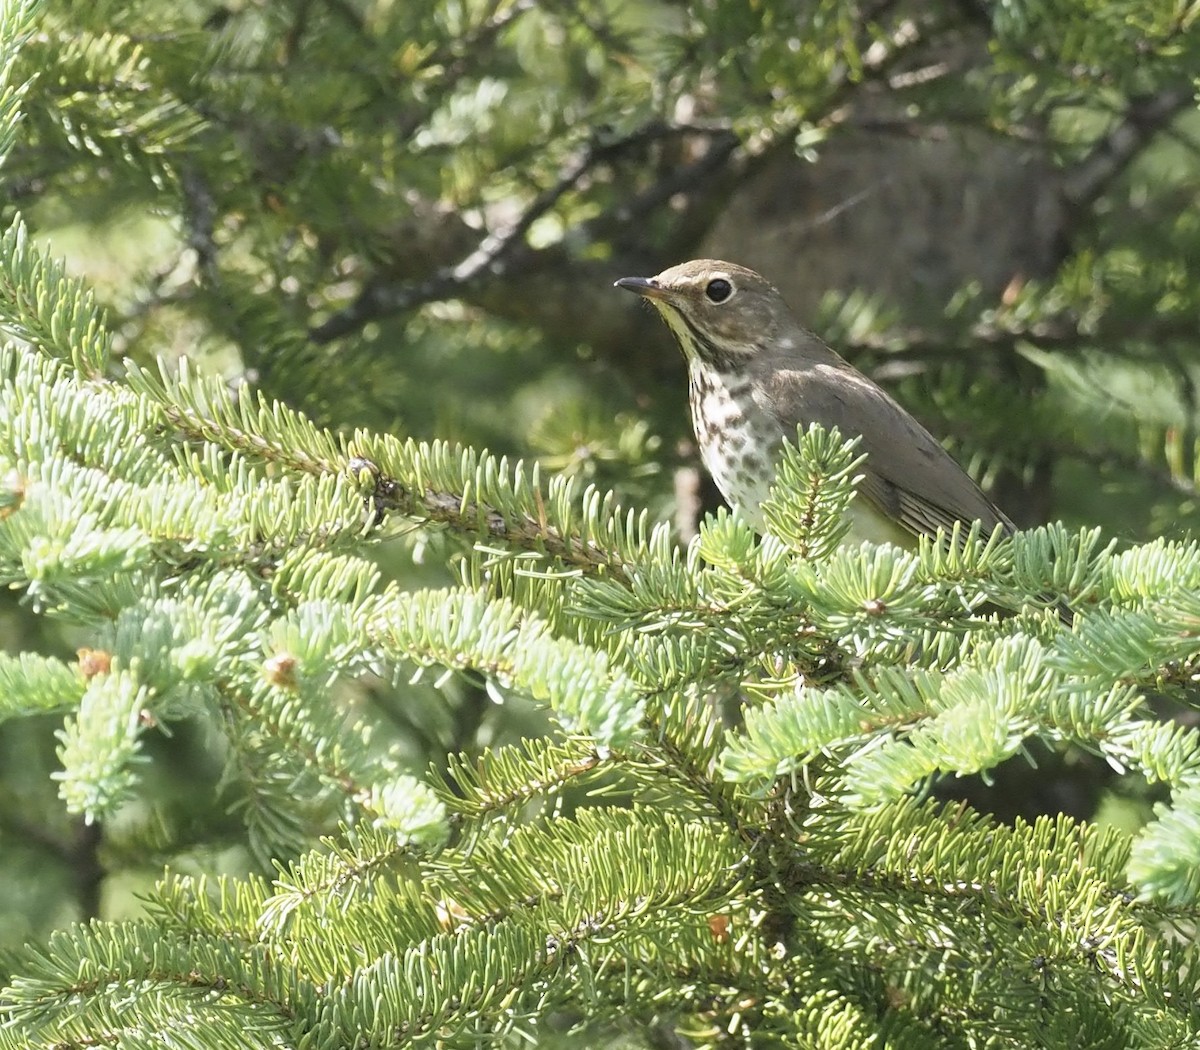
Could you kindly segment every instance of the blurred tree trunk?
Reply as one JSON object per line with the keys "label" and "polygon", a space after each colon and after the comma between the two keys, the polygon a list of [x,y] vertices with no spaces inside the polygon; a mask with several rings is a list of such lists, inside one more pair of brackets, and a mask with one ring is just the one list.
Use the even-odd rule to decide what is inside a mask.
{"label": "blurred tree trunk", "polygon": [[830,292],[845,295],[861,291],[900,306],[906,321],[935,324],[951,297],[966,285],[976,283],[985,298],[999,299],[1012,282],[1052,275],[1058,263],[1063,223],[1056,176],[1037,144],[1016,145],[973,128],[913,125],[907,128],[854,128],[824,145],[819,164],[783,154],[773,159],[733,198],[704,242],[704,255],[733,259],[771,276],[800,318],[815,319],[823,296]]}

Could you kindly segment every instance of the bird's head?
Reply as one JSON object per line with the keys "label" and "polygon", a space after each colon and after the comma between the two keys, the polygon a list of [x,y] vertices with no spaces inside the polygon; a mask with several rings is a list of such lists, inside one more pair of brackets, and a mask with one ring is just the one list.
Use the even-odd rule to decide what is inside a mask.
{"label": "bird's head", "polygon": [[651,278],[629,277],[615,281],[615,286],[638,293],[656,307],[671,329],[687,357],[723,371],[734,370],[759,353],[762,347],[776,345],[790,318],[780,294],[768,281],[754,271],[732,263],[706,259],[690,261],[669,268]]}

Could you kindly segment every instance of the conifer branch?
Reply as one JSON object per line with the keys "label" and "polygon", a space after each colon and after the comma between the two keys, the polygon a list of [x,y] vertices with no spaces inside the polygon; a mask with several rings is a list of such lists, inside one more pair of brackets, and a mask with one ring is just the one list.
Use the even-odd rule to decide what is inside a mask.
{"label": "conifer branch", "polygon": [[[1005,537],[960,529],[911,549],[841,545],[857,454],[835,434],[806,430],[784,457],[759,538],[736,511],[708,517],[687,547],[610,495],[471,448],[326,428],[284,403],[328,358],[296,323],[331,264],[352,280],[381,241],[369,221],[391,224],[410,199],[363,210],[381,168],[442,179],[445,170],[403,165],[404,129],[492,113],[489,97],[470,98],[481,55],[509,60],[513,18],[559,16],[525,0],[497,0],[465,14],[395,4],[375,20],[317,2],[290,13],[281,61],[257,6],[213,17],[199,65],[181,61],[196,36],[104,35],[105,11],[79,4],[17,55],[32,7],[0,7],[0,146],[12,143],[22,68],[82,79],[78,95],[29,110],[53,205],[79,213],[51,177],[94,157],[117,197],[164,180],[183,196],[183,234],[228,293],[202,333],[228,331],[271,397],[181,367],[107,376],[111,340],[90,294],[16,225],[0,242],[0,322],[19,342],[0,350],[0,577],[41,619],[22,653],[0,657],[0,719],[59,718],[58,808],[34,802],[24,762],[2,773],[22,812],[4,828],[55,827],[64,808],[106,820],[83,839],[76,901],[88,908],[135,809],[162,814],[172,858],[221,870],[269,865],[274,876],[166,877],[139,921],[74,925],[12,956],[0,1003],[0,1050],[161,1042],[165,1032],[201,1049],[537,1040],[550,1016],[581,1028],[563,1037],[602,1042],[612,1027],[700,1032],[701,1041],[827,1046],[1097,1045],[1146,1050],[1195,1043],[1200,956],[1186,934],[1200,923],[1200,730],[1155,714],[1163,702],[1197,703],[1200,545],[1162,541],[1118,551],[1093,530],[1050,526]],[[486,238],[447,248],[425,270],[455,269],[448,291],[484,304],[508,276],[562,263],[579,245],[529,248],[530,223],[561,211],[598,267],[605,242],[636,253],[611,217],[654,219],[676,245],[703,229],[713,202],[802,123],[838,124],[863,83],[929,93],[950,63],[896,65],[951,23],[937,15],[911,18],[883,0],[857,26],[775,41],[738,5],[696,5],[662,49],[624,49],[625,14],[564,14],[564,47],[634,70],[585,119],[617,112],[626,131],[579,143],[575,127],[550,130],[559,169]],[[969,810],[914,800],[940,779],[1004,775],[1044,749],[1081,751],[1169,793],[1136,833],[1054,817],[1007,825]],[[717,106],[730,87],[748,105],[731,120],[647,121],[644,85],[659,84],[653,106]],[[73,856],[58,836],[30,837],[48,850],[30,877],[2,850],[0,873],[25,889]],[[1089,336],[1024,298],[1013,311],[1031,340]],[[452,541],[373,546],[387,517],[439,527]],[[466,175],[458,201],[519,192],[521,173]],[[212,104],[182,105],[176,86],[219,66]],[[453,163],[512,164],[498,140],[478,137]],[[226,187],[227,162],[266,169],[276,184]],[[216,778],[247,830],[233,835],[205,792]],[[719,48],[720,69],[693,57],[740,31],[747,54]],[[189,808],[176,806],[162,754],[180,762]],[[459,675],[487,712],[464,731]],[[1069,631],[1045,608],[1063,595],[1081,608]],[[385,93],[397,88],[403,110],[374,135]],[[361,57],[368,74],[318,61],[326,50]],[[845,61],[788,91],[834,48]],[[1030,342],[999,320],[990,333],[1004,347]],[[264,223],[249,194],[261,191],[282,209]],[[690,72],[705,73],[691,100],[671,85]],[[214,150],[193,149],[201,107]],[[87,648],[63,660],[60,626]],[[407,555],[442,556],[453,564],[414,569]],[[1179,444],[1167,457],[1181,478],[1192,465]],[[406,272],[420,272],[425,253],[407,244]],[[1168,388],[1188,390],[1183,352]],[[997,96],[1001,120],[1029,101]],[[216,62],[229,41],[252,61]],[[354,126],[335,143],[330,113]],[[566,304],[573,339],[583,309]]]}
{"label": "conifer branch", "polygon": [[447,593],[428,592],[396,595],[393,600],[380,606],[370,628],[371,637],[392,652],[400,651],[419,663],[436,663],[444,667],[476,670],[524,690],[535,699],[548,703],[568,730],[586,733],[604,745],[621,746],[630,742],[638,731],[644,700],[643,690],[619,667],[610,667],[607,655],[565,639],[552,638],[543,622],[523,616],[519,609],[504,601],[484,601],[480,595],[460,591]]}
{"label": "conifer branch", "polygon": [[590,738],[582,737],[561,741],[550,739],[521,741],[516,747],[497,750],[486,749],[476,758],[463,754],[449,756],[445,773],[435,788],[444,805],[453,813],[478,819],[498,816],[537,801],[552,797],[570,785],[604,775],[615,756],[608,748],[598,748]]}
{"label": "conifer branch", "polygon": [[81,280],[69,277],[63,265],[49,258],[31,243],[24,223],[18,216],[0,239],[0,329],[29,342],[60,359],[71,362],[78,371],[90,380],[102,377],[111,355],[111,336],[105,326],[93,292]]}
{"label": "conifer branch", "polygon": [[623,578],[632,559],[670,551],[669,533],[665,525],[651,526],[644,512],[622,511],[612,495],[589,488],[578,496],[570,479],[554,478],[543,492],[537,468],[528,474],[522,464],[440,442],[427,444],[359,433],[344,443],[300,414],[247,389],[236,397],[216,379],[194,377],[184,361],[177,376],[157,379],[130,363],[129,384],[138,393],[158,404],[165,418],[185,439],[211,441],[229,450],[304,473],[350,477],[365,488],[371,514],[397,514],[448,527],[482,544],[501,542],[513,549],[547,555],[577,570]]}

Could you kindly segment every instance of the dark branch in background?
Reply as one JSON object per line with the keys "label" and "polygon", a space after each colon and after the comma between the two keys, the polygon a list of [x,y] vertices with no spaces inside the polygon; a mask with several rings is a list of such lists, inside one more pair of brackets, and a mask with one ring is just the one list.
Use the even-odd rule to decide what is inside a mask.
{"label": "dark branch in background", "polygon": [[82,916],[88,919],[98,919],[101,914],[101,894],[104,880],[108,874],[100,859],[103,831],[101,823],[80,821],[76,825],[69,857],[76,893]]}
{"label": "dark branch in background", "polygon": [[1128,356],[1132,344],[1152,345],[1158,350],[1171,344],[1192,345],[1196,337],[1195,321],[1182,317],[1122,327],[1119,323],[1102,326],[1094,330],[1082,330],[1074,318],[1058,316],[1045,318],[1027,326],[980,322],[962,331],[933,335],[923,330],[891,331],[878,336],[840,342],[851,358],[857,351],[882,355],[881,369],[899,374],[917,371],[926,363],[961,361],[966,346],[1008,353],[1026,344],[1042,349],[1063,351],[1094,349]]}
{"label": "dark branch in background", "polygon": [[[685,253],[701,239],[729,195],[752,171],[779,150],[790,148],[792,132],[783,129],[767,147],[754,152],[743,150],[740,138],[724,125],[684,125],[655,120],[618,139],[595,139],[568,165],[554,185],[538,194],[515,223],[487,235],[459,262],[442,267],[426,279],[397,284],[386,274],[370,279],[353,302],[310,330],[310,338],[319,345],[356,332],[373,320],[394,316],[424,304],[448,298],[469,298],[486,303],[492,297],[495,278],[532,275],[543,283],[552,270],[558,274],[558,295],[565,300],[573,297],[562,285],[562,269],[581,270],[590,282],[594,268],[571,259],[560,244],[536,251],[525,246],[525,235],[534,222],[548,212],[593,169],[655,139],[692,135],[708,138],[707,150],[694,161],[668,173],[652,185],[584,224],[578,232],[590,242],[616,242],[634,268]],[[885,78],[899,58],[947,27],[941,23],[923,27],[905,19],[885,42],[877,39],[865,55],[860,77],[852,77],[849,71],[834,83],[812,118],[835,113],[865,81]],[[688,198],[686,206],[673,219],[671,232],[653,249],[638,240],[621,248],[622,232],[640,234],[640,224],[680,194]],[[581,329],[576,316],[576,337],[587,338],[589,333]],[[880,15],[892,6],[893,0],[881,0]],[[626,264],[614,259],[609,269],[622,268]]]}
{"label": "dark branch in background", "polygon": [[595,162],[596,154],[590,147],[566,169],[555,185],[538,194],[518,219],[504,230],[487,235],[471,253],[455,265],[443,268],[426,280],[399,286],[378,282],[368,283],[354,302],[311,331],[311,338],[318,343],[324,343],[359,329],[365,322],[385,316],[398,314],[429,302],[449,297],[500,261],[528,231],[535,221],[551,209],[563,195],[570,191]]}
{"label": "dark branch in background", "polygon": [[664,206],[676,195],[689,194],[688,206],[680,214],[663,246],[663,257],[674,261],[677,256],[689,254],[690,247],[701,239],[730,195],[750,174],[770,151],[755,155],[745,153],[740,164],[732,164],[741,142],[731,131],[713,139],[708,151],[695,162],[673,172],[617,209],[612,218],[628,228],[638,228],[637,224],[646,220],[655,210]]}
{"label": "dark branch in background", "polygon": [[1064,202],[1072,212],[1077,213],[1092,205],[1128,166],[1146,144],[1181,112],[1192,104],[1195,93],[1190,85],[1182,85],[1151,95],[1132,98],[1119,121],[1094,145],[1091,151],[1063,180],[1062,195]]}
{"label": "dark branch in background", "polygon": [[24,841],[39,848],[62,864],[70,878],[81,916],[85,920],[98,919],[101,915],[101,895],[104,881],[109,873],[100,858],[104,832],[102,823],[98,821],[87,822],[80,817],[61,830],[28,819],[15,813],[5,813],[1,818],[0,834],[14,841]]}
{"label": "dark branch in background", "polygon": [[284,63],[290,65],[297,57],[301,42],[307,31],[309,15],[313,5],[312,0],[301,0],[295,6],[295,16],[291,27],[284,37]]}
{"label": "dark branch in background", "polygon": [[[709,147],[702,156],[693,162],[672,171],[654,184],[624,203],[618,205],[610,212],[583,225],[583,231],[593,233],[641,221],[678,194],[691,192],[725,166],[741,143],[733,131],[713,130],[705,133],[713,135]],[[679,129],[691,131],[696,129]]]}
{"label": "dark branch in background", "polygon": [[205,282],[214,288],[218,283],[218,274],[216,262],[217,250],[214,233],[217,214],[217,204],[211,188],[194,165],[188,164],[181,169],[179,182],[182,194],[182,216],[187,245],[196,253],[197,271]]}
{"label": "dark branch in background", "polygon": [[[556,182],[536,196],[514,223],[483,238],[474,250],[456,264],[442,268],[426,280],[398,286],[376,280],[366,285],[356,300],[310,332],[312,340],[322,344],[360,329],[364,323],[386,316],[392,316],[436,300],[458,296],[483,275],[496,275],[512,252],[524,243],[525,236],[536,220],[546,214],[596,166],[612,160],[624,152],[659,138],[702,132],[712,135],[710,147],[698,161],[674,172],[626,206],[620,221],[629,221],[689,187],[727,162],[739,143],[735,135],[724,129],[711,130],[654,121],[619,139],[594,141],[569,163]],[[613,216],[605,216],[605,225],[612,223]]]}

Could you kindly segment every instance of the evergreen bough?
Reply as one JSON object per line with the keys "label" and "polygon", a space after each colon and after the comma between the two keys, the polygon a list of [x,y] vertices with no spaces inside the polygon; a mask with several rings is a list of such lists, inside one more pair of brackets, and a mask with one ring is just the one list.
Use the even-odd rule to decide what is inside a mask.
{"label": "evergreen bough", "polygon": [[[75,664],[31,652],[0,657],[0,717],[59,714],[62,804],[92,821],[114,816],[144,775],[147,734],[192,721],[223,740],[227,780],[258,856],[280,859],[274,878],[165,876],[138,920],[70,926],[13,960],[0,1003],[0,1048],[465,1046],[568,1029],[629,1031],[629,1023],[670,1025],[694,1044],[746,1042],[829,1047],[1186,1046],[1200,1038],[1200,956],[1190,941],[1200,910],[1200,736],[1155,714],[1147,697],[1195,707],[1200,629],[1200,548],[1163,541],[1119,552],[1093,532],[1050,526],[1003,539],[968,530],[916,550],[839,546],[858,461],[853,443],[816,428],[796,434],[766,513],[774,534],[759,539],[735,513],[710,517],[687,549],[609,496],[467,448],[325,431],[286,406],[181,366],[158,374],[112,361],[112,339],[88,289],[32,244],[19,220],[0,241],[0,576],[37,612],[72,626],[88,641]],[[371,718],[343,709],[335,684],[369,673],[400,682],[416,666],[485,679],[496,696],[531,697],[552,716],[548,732],[418,775],[370,746]],[[1170,792],[1136,835],[1054,816],[1005,826],[964,806],[925,798],[931,783],[1023,760],[1039,747],[1080,749]],[[409,592],[381,579],[370,549],[413,523],[448,536],[459,585]],[[5,72],[31,30],[33,5],[22,2],[0,15]],[[0,94],[0,144],[13,143],[22,87],[6,81]],[[340,820],[343,831],[316,844],[308,835],[316,813]],[[1077,610],[1073,628],[1058,622],[1058,600]]]}

